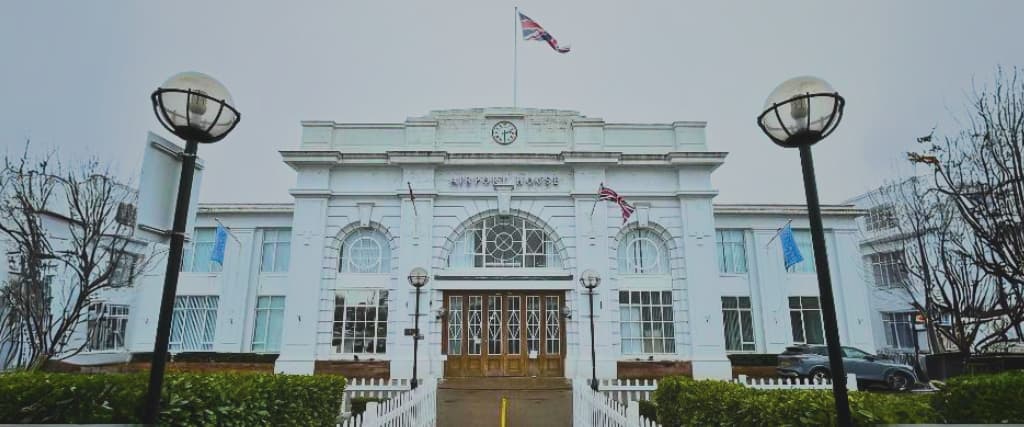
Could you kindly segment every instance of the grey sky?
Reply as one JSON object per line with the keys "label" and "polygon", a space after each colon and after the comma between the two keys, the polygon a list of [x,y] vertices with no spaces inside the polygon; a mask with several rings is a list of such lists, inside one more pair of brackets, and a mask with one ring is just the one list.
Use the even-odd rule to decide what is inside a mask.
{"label": "grey sky", "polygon": [[726,164],[713,176],[722,202],[803,202],[797,152],[774,147],[754,124],[765,97],[781,80],[808,73],[828,79],[847,99],[847,115],[835,135],[815,148],[821,200],[836,203],[883,181],[918,137],[950,119],[950,110],[959,108],[973,78],[988,80],[996,65],[1023,65],[1019,20],[1024,14],[1024,1],[867,1],[838,3],[811,1],[680,2],[568,1],[295,2],[119,1],[4,1],[0,6],[0,145],[14,151],[30,136],[37,148],[56,148],[69,160],[92,154],[108,157],[122,172],[136,174],[146,131],[159,129],[147,97],[168,75],[192,69],[214,75],[231,90],[244,119],[226,141],[199,148],[208,165],[200,200],[223,202],[288,201],[295,174],[280,161],[277,149],[298,145],[301,119],[321,119],[352,122],[395,122],[436,109],[510,105],[515,4],[574,51],[561,56],[540,42],[519,43],[519,94],[520,106],[571,109],[612,122],[708,121],[710,149],[731,152]]}

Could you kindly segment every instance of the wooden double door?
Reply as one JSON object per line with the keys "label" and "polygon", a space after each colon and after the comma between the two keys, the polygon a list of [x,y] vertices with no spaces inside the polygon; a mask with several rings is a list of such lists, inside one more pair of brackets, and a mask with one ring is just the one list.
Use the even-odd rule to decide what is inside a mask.
{"label": "wooden double door", "polygon": [[565,343],[565,328],[561,310],[564,304],[564,292],[552,291],[445,291],[444,298],[445,316],[443,326],[442,347],[446,356],[445,377],[514,377],[518,376],[559,377],[564,376]]}

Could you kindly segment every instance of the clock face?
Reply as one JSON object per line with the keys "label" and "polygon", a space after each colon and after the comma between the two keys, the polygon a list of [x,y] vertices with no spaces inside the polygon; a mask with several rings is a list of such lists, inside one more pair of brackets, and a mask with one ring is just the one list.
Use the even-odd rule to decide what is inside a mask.
{"label": "clock face", "polygon": [[510,144],[516,140],[517,136],[517,129],[514,124],[508,121],[499,121],[492,127],[492,137],[495,142],[504,145]]}

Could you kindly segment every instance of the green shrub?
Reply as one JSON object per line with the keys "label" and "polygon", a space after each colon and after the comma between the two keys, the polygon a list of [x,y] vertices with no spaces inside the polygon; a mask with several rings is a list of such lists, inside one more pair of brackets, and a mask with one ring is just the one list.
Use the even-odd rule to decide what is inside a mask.
{"label": "green shrub", "polygon": [[[666,426],[741,425],[782,425],[805,426],[835,425],[836,421],[834,401],[830,390],[757,390],[721,381],[695,381],[681,376],[661,380],[656,395],[658,422]],[[850,398],[854,425],[870,425],[890,423],[916,423],[935,422],[940,419],[931,406],[927,396],[908,394],[879,394],[852,392]]]}
{"label": "green shrub", "polygon": [[638,401],[639,411],[640,415],[650,420],[657,420],[657,406],[653,401],[642,400]]}
{"label": "green shrub", "polygon": [[388,398],[361,396],[352,398],[350,402],[352,415],[358,415],[364,413],[369,402],[383,402],[389,400]]}
{"label": "green shrub", "polygon": [[[217,373],[213,374],[167,374],[160,421],[164,425],[333,425],[341,404],[345,381],[341,376],[298,376],[244,373]],[[143,401],[149,374],[91,374],[7,373],[0,376],[0,423],[64,423],[81,424],[104,423],[140,423]]]}
{"label": "green shrub", "polygon": [[933,405],[948,423],[1024,423],[1024,371],[1017,370],[996,374],[960,376],[950,379],[933,397]]}

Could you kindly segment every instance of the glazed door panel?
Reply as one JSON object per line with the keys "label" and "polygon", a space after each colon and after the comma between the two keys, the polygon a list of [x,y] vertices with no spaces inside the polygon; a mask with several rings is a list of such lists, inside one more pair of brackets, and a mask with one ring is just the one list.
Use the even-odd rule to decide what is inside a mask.
{"label": "glazed door panel", "polygon": [[564,293],[547,291],[449,291],[444,294],[446,314],[443,326],[443,350],[447,356],[444,374],[449,377],[499,376],[529,376],[556,377],[564,375],[564,320],[561,315]]}

